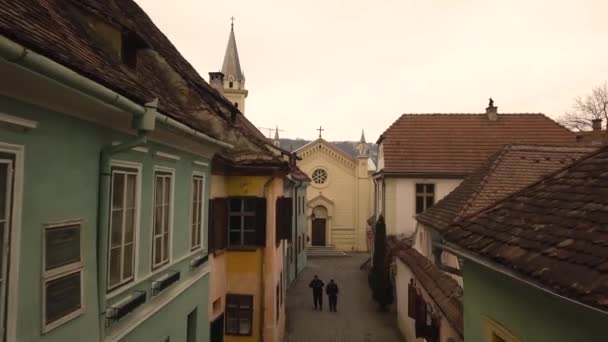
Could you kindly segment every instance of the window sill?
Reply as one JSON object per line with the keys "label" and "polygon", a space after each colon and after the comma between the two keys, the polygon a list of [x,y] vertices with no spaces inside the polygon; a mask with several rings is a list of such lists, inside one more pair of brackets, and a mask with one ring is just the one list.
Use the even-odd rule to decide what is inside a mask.
{"label": "window sill", "polygon": [[176,265],[186,260],[191,259],[197,256],[197,255],[206,253],[206,250],[198,250],[189,253],[173,261],[170,260],[169,262],[159,267],[143,277],[135,280],[135,281],[132,280],[106,294],[106,301],[111,300],[125,293],[139,285],[145,282],[150,280],[163,272]]}

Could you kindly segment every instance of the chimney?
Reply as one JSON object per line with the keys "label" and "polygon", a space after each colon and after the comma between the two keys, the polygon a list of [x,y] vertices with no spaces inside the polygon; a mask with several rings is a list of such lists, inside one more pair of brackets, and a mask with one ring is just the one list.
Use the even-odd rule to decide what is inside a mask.
{"label": "chimney", "polygon": [[497,108],[498,107],[494,106],[494,102],[491,97],[489,100],[489,105],[486,109],[486,113],[490,121],[496,121],[498,118]]}
{"label": "chimney", "polygon": [[601,131],[602,129],[602,120],[601,118],[597,118],[592,120],[592,128],[594,132]]}
{"label": "chimney", "polygon": [[221,72],[209,72],[209,78],[211,87],[215,89],[217,91],[222,95],[224,95],[224,84],[223,86],[224,80],[224,74]]}

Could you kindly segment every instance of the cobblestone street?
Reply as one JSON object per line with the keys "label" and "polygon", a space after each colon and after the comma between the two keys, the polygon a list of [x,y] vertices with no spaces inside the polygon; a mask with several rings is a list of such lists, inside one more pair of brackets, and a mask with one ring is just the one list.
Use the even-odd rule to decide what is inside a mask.
{"label": "cobblestone street", "polygon": [[[299,277],[295,284],[288,292],[287,308],[288,312],[288,333],[287,342],[393,342],[404,341],[399,332],[396,323],[396,315],[389,313],[378,313],[376,303],[372,300],[365,271],[361,271],[359,267],[366,259],[367,254],[354,254],[349,257],[327,258],[317,258],[309,259],[307,267]],[[328,297],[324,294],[324,312],[313,311],[312,294],[308,285],[315,273],[327,284],[332,277],[339,284],[340,291],[337,314],[329,312]]]}

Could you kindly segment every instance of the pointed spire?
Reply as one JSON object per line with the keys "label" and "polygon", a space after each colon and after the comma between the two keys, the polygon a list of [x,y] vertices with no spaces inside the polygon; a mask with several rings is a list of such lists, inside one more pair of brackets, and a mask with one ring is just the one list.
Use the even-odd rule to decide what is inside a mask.
{"label": "pointed spire", "polygon": [[365,144],[366,142],[365,136],[364,135],[364,131],[362,128],[362,135],[361,133],[360,143],[361,143]]}
{"label": "pointed spire", "polygon": [[226,79],[232,78],[237,81],[241,81],[244,80],[244,77],[240,64],[234,31],[234,17],[232,17],[231,29],[222,68],[221,72],[223,73]]}
{"label": "pointed spire", "polygon": [[273,142],[274,146],[279,147],[280,147],[279,131],[278,126],[276,126],[274,140]]}

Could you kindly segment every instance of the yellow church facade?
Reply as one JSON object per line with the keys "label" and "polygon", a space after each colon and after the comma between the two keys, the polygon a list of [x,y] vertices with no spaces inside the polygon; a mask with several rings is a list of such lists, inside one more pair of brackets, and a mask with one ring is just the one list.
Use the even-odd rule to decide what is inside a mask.
{"label": "yellow church facade", "polygon": [[301,147],[295,151],[301,159],[298,163],[299,168],[313,179],[307,190],[307,203],[306,208],[308,224],[307,231],[307,246],[331,246],[344,251],[367,251],[369,243],[367,236],[369,228],[367,221],[373,212],[372,203],[373,189],[371,175],[375,169],[374,163],[370,159],[363,134],[357,147],[358,155],[354,157],[343,151],[333,144],[321,138]]}

